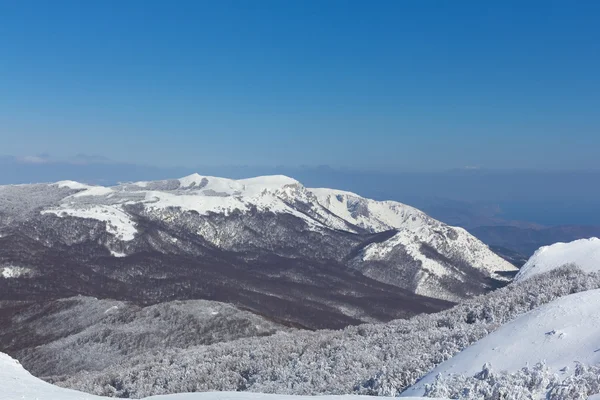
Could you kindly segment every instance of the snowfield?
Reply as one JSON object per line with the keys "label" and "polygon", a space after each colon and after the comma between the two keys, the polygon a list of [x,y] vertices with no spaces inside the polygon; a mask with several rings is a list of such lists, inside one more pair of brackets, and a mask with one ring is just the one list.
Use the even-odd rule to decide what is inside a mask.
{"label": "snowfield", "polygon": [[533,276],[547,272],[560,267],[566,264],[575,264],[581,269],[586,272],[596,272],[600,270],[600,238],[579,239],[569,243],[556,243],[552,245],[541,247],[535,253],[521,269],[515,278],[515,282],[531,278]]}
{"label": "snowfield", "polygon": [[552,373],[557,374],[561,378],[565,378],[572,374],[578,363],[585,365],[598,365],[600,361],[600,290],[592,290],[567,296],[540,307],[503,326],[434,369],[415,385],[404,392],[402,396],[417,396],[424,395],[426,385],[434,382],[437,376],[457,375],[472,376],[480,372],[485,364],[490,364],[493,371],[517,372],[527,365],[532,366],[543,361]]}
{"label": "snowfield", "polygon": [[41,214],[52,213],[60,217],[67,215],[78,218],[88,218],[106,222],[106,226],[107,232],[111,233],[117,238],[123,241],[128,241],[133,240],[137,232],[135,225],[130,216],[127,214],[118,206],[95,205],[93,206],[85,206],[73,208],[63,206],[61,209],[43,210]]}
{"label": "snowfield", "polygon": [[[111,398],[92,395],[77,391],[63,388],[45,382],[33,376],[23,368],[19,362],[4,353],[0,353],[0,399],[5,400],[104,400]],[[233,392],[207,392],[205,393],[194,393],[154,396],[145,399],[160,400],[315,400],[313,396],[291,396]],[[355,400],[372,398],[367,396],[321,396],[318,400]]]}

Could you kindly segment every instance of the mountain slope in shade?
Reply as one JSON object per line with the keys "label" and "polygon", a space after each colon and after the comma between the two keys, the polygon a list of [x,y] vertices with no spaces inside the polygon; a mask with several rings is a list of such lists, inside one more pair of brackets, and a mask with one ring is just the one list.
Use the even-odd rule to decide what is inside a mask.
{"label": "mountain slope in shade", "polygon": [[0,187],[0,265],[4,278],[0,280],[0,297],[7,300],[61,298],[78,294],[148,303],[182,299],[206,299],[231,303],[274,318],[307,327],[339,327],[362,322],[384,321],[442,309],[450,304],[430,298],[454,301],[484,293],[497,286],[499,280],[509,281],[501,274],[517,270],[461,228],[450,227],[407,205],[390,201],[378,202],[350,193],[327,189],[308,189],[294,179],[283,176],[270,176],[239,180],[194,175],[179,179],[121,184],[113,187],[92,186],[70,181],[47,184]]}
{"label": "mountain slope in shade", "polygon": [[577,240],[569,243],[558,243],[548,246],[540,247],[521,269],[514,279],[517,281],[528,279],[536,275],[551,271],[566,264],[573,264],[577,266],[585,272],[596,272],[600,270],[600,239],[594,238]]}
{"label": "mountain slope in shade", "polygon": [[82,370],[99,370],[111,367],[131,357],[166,348],[180,348],[226,342],[242,338],[269,336],[277,332],[284,332],[293,330],[263,317],[227,304],[203,300],[173,301],[142,307],[127,302],[95,299],[90,297],[77,296],[72,298],[40,302],[0,302],[0,349],[16,357],[35,375],[45,377],[60,375],[74,374]]}
{"label": "mountain slope in shade", "polygon": [[[18,361],[0,352],[0,395],[3,400],[32,400],[36,399],[43,400],[106,400],[112,398],[92,395],[77,391],[58,387],[34,377],[23,368]],[[293,396],[232,392],[208,392],[206,393],[190,393],[156,396],[145,398],[155,400],[316,400],[357,400],[370,398],[366,396]]]}
{"label": "mountain slope in shade", "polygon": [[415,385],[403,392],[402,396],[418,396],[424,393],[426,384],[433,382],[438,374],[446,375],[452,374],[472,376],[481,371],[482,366],[488,362],[495,371],[516,372],[527,365],[532,365],[544,361],[551,371],[563,377],[573,373],[577,362],[587,365],[597,365],[600,361],[600,352],[598,352],[598,339],[600,335],[600,315],[597,311],[600,306],[600,290],[592,290],[563,297],[530,312],[505,325],[434,369]]}

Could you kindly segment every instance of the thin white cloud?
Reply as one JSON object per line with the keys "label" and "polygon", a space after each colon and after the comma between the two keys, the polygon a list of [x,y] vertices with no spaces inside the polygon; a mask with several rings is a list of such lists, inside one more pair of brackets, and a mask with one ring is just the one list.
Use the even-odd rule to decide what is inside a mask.
{"label": "thin white cloud", "polygon": [[44,164],[50,162],[49,158],[41,156],[25,156],[20,158],[19,157],[19,161],[23,163],[34,164]]}

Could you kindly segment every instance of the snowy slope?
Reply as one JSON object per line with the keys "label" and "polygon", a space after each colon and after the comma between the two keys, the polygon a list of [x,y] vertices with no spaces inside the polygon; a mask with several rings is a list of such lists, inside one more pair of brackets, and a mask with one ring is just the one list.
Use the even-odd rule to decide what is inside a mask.
{"label": "snowy slope", "polygon": [[458,374],[472,376],[481,370],[484,363],[490,363],[493,370],[515,372],[529,364],[533,365],[544,360],[552,372],[565,375],[573,371],[576,362],[592,365],[600,364],[600,312],[600,290],[593,290],[566,296],[534,310],[505,325],[434,369],[415,385],[404,392],[402,396],[418,396],[424,394],[424,385],[433,382],[438,374]]}
{"label": "snowy slope", "polygon": [[[314,228],[324,228],[343,229],[347,228],[344,221],[329,214],[316,203],[314,196],[297,181],[285,176],[267,176],[237,180],[192,174],[186,177],[170,181],[140,182],[107,188],[99,186],[90,186],[70,181],[57,182],[57,187],[73,189],[79,191],[63,199],[59,207],[52,207],[42,212],[65,216],[96,219],[107,222],[111,228],[110,232],[122,240],[132,240],[136,233],[135,224],[123,211],[123,206],[139,203],[144,205],[149,211],[159,211],[175,207],[185,211],[194,211],[201,215],[207,215],[213,213],[227,216],[236,211],[247,213],[255,209],[262,212],[284,213],[293,215],[303,220]],[[313,202],[313,213],[301,212],[288,201],[296,201]]]}
{"label": "snowy slope", "polygon": [[[101,400],[110,398],[91,395],[84,393],[55,386],[34,377],[22,367],[18,361],[13,359],[4,353],[0,353],[0,399],[5,400]],[[208,392],[206,393],[196,393],[155,396],[146,399],[159,400],[315,400],[314,396],[289,396],[234,392]],[[323,400],[359,400],[359,398],[367,399],[369,397],[363,396],[324,396],[317,398]]]}
{"label": "snowy slope", "polygon": [[[319,203],[333,214],[358,227],[374,232],[397,230],[396,234],[387,240],[368,244],[358,256],[359,269],[372,278],[385,282],[395,282],[390,270],[380,271],[375,267],[378,263],[395,264],[396,274],[405,278],[408,264],[417,270],[411,282],[411,289],[418,294],[454,301],[459,301],[463,298],[478,294],[479,285],[474,285],[472,293],[468,290],[458,295],[452,290],[447,290],[445,286],[456,284],[463,287],[473,281],[473,269],[480,271],[484,275],[500,280],[506,279],[497,272],[513,272],[517,270],[513,265],[497,256],[484,244],[462,228],[452,227],[434,219],[417,209],[395,201],[377,201],[364,198],[354,193],[329,189],[320,188],[310,190],[316,197]],[[398,248],[402,248],[402,255],[397,252]]]}
{"label": "snowy slope", "polygon": [[[107,232],[111,233],[117,238],[123,241],[128,241],[133,240],[137,232],[135,224],[130,216],[118,205],[83,205],[79,206],[69,205],[63,205],[63,207],[55,209],[43,210],[41,214],[52,213],[60,217],[69,216],[79,218],[83,218],[94,219],[99,221],[106,222],[106,226]],[[77,198],[78,194],[73,195]]]}
{"label": "snowy slope", "polygon": [[321,188],[309,189],[316,197],[319,203],[325,207],[334,214],[357,226],[372,232],[379,232],[396,228],[416,229],[430,223],[434,220],[422,212],[414,208],[398,202],[390,201],[377,201],[364,198],[356,194],[349,192],[331,189]]}
{"label": "snowy slope", "polygon": [[354,193],[322,188],[320,189],[310,189],[316,196],[320,204],[336,215],[353,224],[373,232],[379,232],[394,229],[399,230],[398,234],[386,242],[369,246],[365,252],[364,259],[376,259],[385,254],[398,243],[404,245],[423,263],[423,267],[439,277],[450,273],[447,269],[440,266],[439,262],[427,257],[415,246],[421,243],[425,243],[435,248],[448,258],[459,254],[467,262],[490,272],[501,271],[513,271],[517,269],[506,261],[502,260],[485,245],[465,230],[457,227],[451,227],[432,218],[416,208],[394,201],[377,201],[364,198]]}
{"label": "snowy slope", "polygon": [[90,400],[101,399],[101,397],[86,394],[76,391],[57,387],[32,376],[22,367],[18,361],[13,359],[4,353],[0,353],[0,397],[4,400],[69,400]]}
{"label": "snowy slope", "polygon": [[[517,271],[513,265],[504,260],[498,260],[498,256],[485,245],[461,228],[449,227],[435,221],[430,225],[425,225],[413,230],[402,228],[391,238],[383,242],[371,244],[365,248],[360,256],[363,264],[367,264],[375,262],[390,262],[399,256],[393,251],[400,247],[413,259],[419,264],[419,271],[414,282],[414,292],[422,295],[456,301],[479,293],[464,293],[459,296],[445,289],[441,282],[450,279],[464,284],[474,280],[472,268],[480,271],[487,276],[500,280],[506,280],[497,272]],[[395,267],[401,270],[405,268],[406,263],[400,263]]]}
{"label": "snowy slope", "polygon": [[516,276],[514,280],[519,281],[531,278],[533,276],[547,272],[560,267],[566,264],[574,264],[586,272],[596,272],[600,270],[600,239],[595,238],[577,240],[569,243],[556,243],[552,245],[541,247],[535,253],[527,262]]}

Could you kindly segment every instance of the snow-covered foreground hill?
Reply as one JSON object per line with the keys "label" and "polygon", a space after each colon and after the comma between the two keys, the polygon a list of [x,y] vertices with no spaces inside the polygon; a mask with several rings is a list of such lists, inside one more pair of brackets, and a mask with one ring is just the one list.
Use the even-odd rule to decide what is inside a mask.
{"label": "snow-covered foreground hill", "polygon": [[600,270],[600,239],[595,237],[588,239],[582,239],[567,243],[558,243],[548,246],[544,246],[537,250],[534,254],[521,269],[515,278],[515,281],[522,281],[536,275],[548,272],[567,264],[573,264],[586,272],[596,272]]}
{"label": "snow-covered foreground hill", "polygon": [[[538,374],[543,377],[542,369],[546,375],[557,374],[559,380],[568,379],[577,369],[578,362],[587,367],[600,364],[600,290],[592,290],[566,296],[534,310],[505,325],[434,369],[415,385],[402,394],[407,396],[424,395],[426,386],[434,383],[438,376],[460,375],[471,377],[481,372],[483,365],[487,364],[486,371],[491,366],[491,371],[517,373],[525,366],[533,366],[541,362],[545,364]],[[438,386],[458,384],[450,380]],[[585,389],[582,381],[581,390]]]}
{"label": "snow-covered foreground hill", "polygon": [[[30,374],[15,360],[3,353],[0,353],[0,399],[5,400],[106,400],[110,398],[92,395],[77,391],[58,387],[36,378]],[[169,395],[156,396],[145,399],[160,400],[315,400],[315,397],[307,396],[291,396],[233,392],[207,392],[205,393],[188,393]],[[316,399],[321,400],[358,400],[371,398],[364,396],[323,396]]]}

